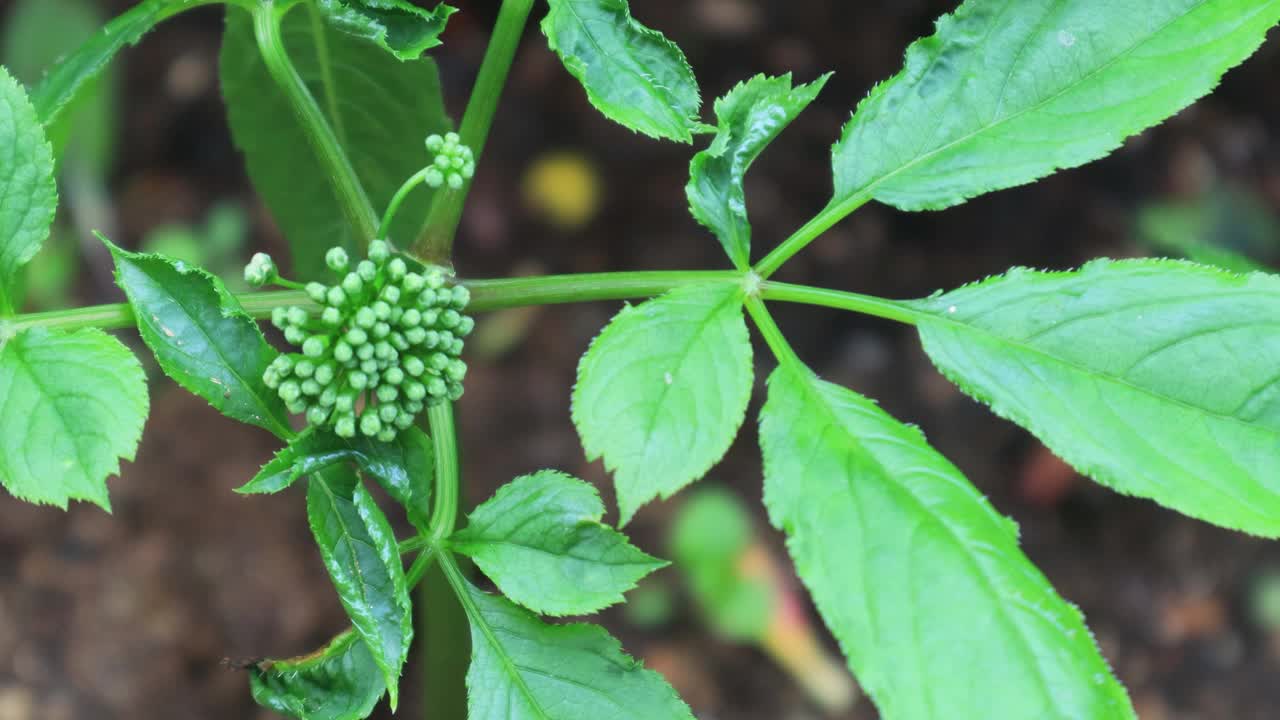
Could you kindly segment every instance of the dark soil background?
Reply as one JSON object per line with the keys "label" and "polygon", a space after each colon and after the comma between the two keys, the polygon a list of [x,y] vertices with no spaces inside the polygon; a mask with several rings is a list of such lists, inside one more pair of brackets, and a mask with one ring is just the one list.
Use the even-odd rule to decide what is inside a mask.
{"label": "dark soil background", "polygon": [[[246,678],[221,660],[290,655],[317,647],[345,623],[307,530],[300,493],[251,499],[232,494],[275,449],[267,434],[226,420],[161,377],[152,384],[152,412],[137,460],[111,481],[114,515],[82,504],[66,512],[29,506],[0,493],[0,720],[269,718],[249,697]],[[811,308],[779,307],[776,314],[803,357],[827,378],[877,398],[897,417],[921,425],[934,443],[1023,528],[1023,547],[1065,596],[1080,606],[1144,720],[1280,718],[1280,632],[1251,610],[1265,580],[1280,568],[1280,546],[1219,529],[1081,480],[1028,435],[957,393],[932,369],[909,329],[869,318]],[[1020,265],[1065,269],[1097,256],[1141,255],[1133,218],[1144,203],[1193,198],[1223,184],[1257,194],[1273,213],[1280,209],[1280,47],[1274,38],[1210,97],[1102,161],[940,213],[904,214],[876,204],[864,207],[785,267],[779,278],[894,297],[917,297]],[[725,267],[719,245],[688,216],[683,191],[691,149],[639,137],[599,117],[530,26],[461,230],[457,267],[463,275]],[[823,95],[762,158],[748,180],[757,253],[771,247],[823,205],[831,192],[827,150],[860,97],[899,68],[904,48],[956,3],[944,0],[651,0],[633,3],[638,19],[664,31],[685,49],[709,101],[751,74],[793,72],[802,81],[836,70]],[[126,101],[110,192],[126,246],[163,222],[197,222],[215,202],[233,198],[251,209],[254,248],[284,248],[267,212],[255,199],[225,125],[215,74],[222,11],[204,8],[172,20],[122,56]],[[612,502],[601,465],[586,463],[569,419],[568,400],[577,358],[617,305],[595,304],[542,309],[531,314],[523,343],[489,360],[474,360],[461,410],[465,479],[473,502],[520,473],[553,466],[596,482]],[[681,601],[669,621],[642,632],[613,610],[601,618],[635,654],[665,672],[703,720],[826,718],[763,653],[716,638]],[[548,149],[579,153],[600,172],[601,212],[581,229],[558,230],[521,202],[520,181],[533,161]],[[455,118],[464,102],[498,3],[462,1],[437,55]],[[761,482],[758,449],[751,424],[712,476],[758,506]],[[632,526],[638,543],[659,555],[676,500],[647,507]],[[81,269],[76,302],[118,300],[96,260]],[[434,717],[417,702],[417,669],[410,668],[401,717]],[[781,554],[780,540],[757,512],[762,535]],[[865,698],[846,719],[877,717]],[[112,14],[131,3],[103,0]],[[761,379],[771,362],[760,352]]]}

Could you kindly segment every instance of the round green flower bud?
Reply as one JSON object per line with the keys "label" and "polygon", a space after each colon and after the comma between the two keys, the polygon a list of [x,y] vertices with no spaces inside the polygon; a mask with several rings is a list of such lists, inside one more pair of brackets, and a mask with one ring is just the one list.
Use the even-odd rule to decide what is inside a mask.
{"label": "round green flower bud", "polygon": [[286,408],[290,414],[300,414],[305,412],[307,408],[307,404],[304,400],[300,399],[295,401],[286,403]]}
{"label": "round green flower bud", "polygon": [[443,287],[446,279],[443,271],[435,267],[429,268],[424,278],[428,287],[432,289],[439,289]]}
{"label": "round green flower bud", "polygon": [[313,379],[307,379],[301,383],[300,388],[305,395],[314,397],[319,395],[323,390],[320,384]]}
{"label": "round green flower bud", "polygon": [[465,362],[455,359],[450,362],[444,372],[446,377],[455,381],[462,381],[466,375],[467,369]]}
{"label": "round green flower bud", "polygon": [[302,349],[304,355],[310,358],[321,358],[326,352],[328,344],[328,336],[321,336],[317,335],[309,338],[303,343]]}
{"label": "round green flower bud", "polygon": [[335,345],[333,353],[334,359],[338,362],[344,364],[351,362],[353,359],[353,351],[351,346],[343,340],[339,340]]}
{"label": "round green flower bud", "polygon": [[451,172],[446,177],[446,182],[451,189],[457,190],[462,188],[465,182],[463,177],[459,173]]}
{"label": "round green flower bud", "polygon": [[324,324],[331,327],[336,327],[342,324],[343,318],[341,311],[333,307],[326,307],[322,312],[321,319]]}
{"label": "round green flower bud", "polygon": [[469,289],[462,285],[455,285],[452,290],[452,305],[459,310],[463,309],[469,304],[471,296]]}
{"label": "round green flower bud", "polygon": [[429,380],[426,385],[428,394],[434,397],[440,398],[446,395],[448,387],[445,381],[437,376]]}
{"label": "round green flower bud", "polygon": [[436,291],[432,289],[428,288],[423,290],[422,290],[418,297],[418,307],[425,309],[433,307],[437,301]]}
{"label": "round green flower bud", "polygon": [[353,272],[346,275],[341,282],[341,286],[346,293],[351,296],[358,296],[363,292],[364,286],[364,281],[359,274]]}
{"label": "round green flower bud", "polygon": [[404,279],[408,271],[407,265],[402,258],[392,258],[387,266],[387,272],[389,277],[394,281],[400,281]]}
{"label": "round green flower bud", "polygon": [[326,303],[331,306],[337,308],[343,307],[347,301],[347,297],[345,291],[340,287],[330,287],[327,292],[326,299]]}
{"label": "round green flower bud", "polygon": [[372,358],[374,353],[374,347],[370,344],[367,343],[360,346],[356,349],[356,355],[357,359],[363,361]]}
{"label": "round green flower bud", "polygon": [[324,424],[328,419],[330,415],[329,410],[319,406],[313,406],[307,410],[306,417],[308,423],[319,426]]}
{"label": "round green flower bud", "polygon": [[473,179],[476,167],[474,161],[468,160],[464,165],[460,171],[463,177],[469,180],[469,179]]}
{"label": "round green flower bud", "polygon": [[420,275],[413,272],[408,272],[401,283],[402,288],[405,292],[412,293],[419,293],[425,286],[425,279]]}
{"label": "round green flower bud", "polygon": [[303,359],[295,364],[294,369],[296,376],[303,379],[310,378],[314,374],[315,366],[311,361]]}
{"label": "round green flower bud", "polygon": [[289,380],[282,383],[279,388],[279,396],[287,403],[292,403],[297,401],[301,396],[301,388],[298,382],[293,380]]}
{"label": "round green flower bud", "polygon": [[317,367],[314,373],[314,379],[319,383],[326,386],[330,385],[334,379],[336,374],[336,367],[331,363],[326,363]]}
{"label": "round green flower bud", "polygon": [[429,328],[438,326],[440,322],[440,314],[439,310],[433,309],[429,309],[421,312],[422,318],[421,324],[425,327]]}
{"label": "round green flower bud", "polygon": [[398,305],[391,307],[387,322],[393,325],[398,324],[402,319],[405,309]]}
{"label": "round green flower bud", "polygon": [[420,401],[411,401],[403,403],[406,412],[415,415],[421,412],[425,409],[425,404]]}
{"label": "round green flower bud", "polygon": [[289,324],[300,327],[304,326],[310,319],[309,313],[304,308],[293,306],[288,309],[287,316]]}
{"label": "round green flower bud", "polygon": [[390,246],[385,241],[379,240],[374,240],[369,245],[367,255],[370,261],[377,265],[381,265],[386,262],[390,257]]}
{"label": "round green flower bud", "polygon": [[368,260],[364,260],[359,263],[356,268],[356,273],[364,282],[369,283],[373,282],[376,278],[377,274],[377,269],[376,265]]}
{"label": "round green flower bud", "polygon": [[384,404],[378,407],[378,415],[381,421],[385,424],[395,423],[394,422],[399,414],[399,408],[393,404]]}
{"label": "round green flower bud", "polygon": [[349,414],[353,412],[354,408],[356,395],[353,393],[346,393],[337,395],[335,403],[335,410],[340,413]]}
{"label": "round green flower bud", "polygon": [[395,304],[399,302],[401,295],[400,289],[396,286],[392,285],[388,285],[383,288],[380,294],[381,299],[390,304]]}
{"label": "round green flower bud", "polygon": [[454,334],[464,337],[468,336],[475,329],[475,321],[472,317],[463,315],[458,325],[454,330]]}
{"label": "round green flower bud", "polygon": [[416,381],[411,381],[404,386],[404,396],[411,401],[422,401],[426,396],[426,388],[423,383]]}
{"label": "round green flower bud", "polygon": [[442,327],[450,329],[457,327],[462,317],[456,310],[450,309],[440,314],[439,323]]}
{"label": "round green flower bud", "polygon": [[461,355],[464,348],[464,341],[460,338],[454,338],[449,349],[449,353],[455,357]]}
{"label": "round green flower bud", "polygon": [[400,319],[399,323],[402,327],[409,328],[416,327],[420,325],[422,321],[422,313],[418,310],[414,308],[410,308],[403,313]]}
{"label": "round green flower bud", "polygon": [[278,277],[277,269],[271,257],[264,253],[255,253],[244,269],[244,278],[247,284],[253,287],[261,287]]}
{"label": "round green flower bud", "polygon": [[390,344],[384,341],[380,341],[374,344],[374,357],[380,360],[386,360],[390,358],[393,351],[393,349]]}
{"label": "round green flower bud", "polygon": [[405,331],[404,335],[407,342],[412,346],[424,345],[430,332],[420,327],[413,327]]}
{"label": "round green flower bud", "polygon": [[288,325],[288,310],[284,307],[276,307],[272,309],[271,318],[271,324],[275,327],[282,330]]}
{"label": "round green flower bud", "polygon": [[358,370],[348,374],[348,381],[352,388],[358,391],[364,390],[368,385],[369,379],[365,372]]}
{"label": "round green flower bud", "polygon": [[378,300],[373,303],[372,308],[377,319],[383,321],[389,319],[392,308],[388,303],[382,300]]}
{"label": "round green flower bud", "polygon": [[353,346],[363,346],[368,340],[368,335],[365,330],[359,327],[352,327],[346,334],[345,338],[347,342]]}
{"label": "round green flower bud", "polygon": [[287,342],[293,345],[298,346],[302,345],[308,337],[307,333],[299,327],[290,325],[284,328],[284,336]]}
{"label": "round green flower bud", "polygon": [[378,320],[374,311],[371,307],[366,306],[360,308],[356,313],[354,319],[355,325],[365,330],[372,329]]}
{"label": "round green flower bud", "polygon": [[379,365],[377,361],[373,359],[369,359],[360,363],[360,370],[367,375],[371,375],[378,372],[379,368]]}
{"label": "round green flower bud", "polygon": [[456,146],[460,143],[460,135],[455,132],[447,132],[444,137],[445,142],[447,145]]}
{"label": "round green flower bud", "polygon": [[373,337],[380,340],[384,339],[391,333],[391,328],[389,324],[385,322],[379,322],[375,324],[372,333]]}
{"label": "round green flower bud", "polygon": [[442,171],[450,169],[451,164],[451,160],[448,155],[442,154],[436,156],[433,162],[435,167]]}
{"label": "round green flower bud", "polygon": [[369,373],[368,388],[376,388],[379,386],[381,378],[378,372],[372,372],[374,373]]}
{"label": "round green flower bud", "polygon": [[348,439],[354,437],[356,433],[355,420],[351,415],[344,415],[337,420],[334,426],[334,431],[337,436]]}
{"label": "round green flower bud", "polygon": [[360,417],[360,431],[367,436],[376,436],[382,429],[382,423],[375,413],[367,412]]}
{"label": "round green flower bud", "polygon": [[422,360],[416,356],[408,356],[402,363],[403,369],[410,375],[414,377],[420,377],[425,371],[426,367]]}
{"label": "round green flower bud", "polygon": [[281,382],[281,378],[278,372],[273,367],[268,367],[263,374],[263,383],[270,389],[277,389]]}
{"label": "round green flower bud", "polygon": [[305,287],[305,292],[312,301],[319,304],[323,304],[326,298],[327,286],[317,282],[308,282]]}
{"label": "round green flower bud", "polygon": [[442,171],[433,165],[424,172],[424,182],[429,186],[433,188],[440,188],[445,183],[445,177]]}
{"label": "round green flower bud", "polygon": [[294,360],[287,355],[279,355],[273,361],[270,367],[275,370],[283,377],[287,377],[294,369]]}
{"label": "round green flower bud", "polygon": [[460,170],[466,163],[466,159],[459,153],[451,157],[451,167],[455,170]]}
{"label": "round green flower bud", "polygon": [[429,152],[437,154],[444,145],[444,138],[438,134],[432,134],[427,137],[425,143]]}
{"label": "round green flower bud", "polygon": [[399,367],[393,367],[388,369],[384,375],[384,381],[392,385],[399,385],[405,380],[405,372]]}
{"label": "round green flower bud", "polygon": [[388,342],[390,342],[393,347],[402,352],[409,349],[410,345],[402,333],[393,330],[388,337]]}
{"label": "round green flower bud", "polygon": [[349,265],[349,257],[345,250],[341,247],[333,247],[326,253],[325,258],[326,265],[335,273],[345,273]]}
{"label": "round green flower bud", "polygon": [[388,427],[384,427],[375,437],[380,442],[386,443],[393,442],[397,435],[397,433],[394,428]]}
{"label": "round green flower bud", "polygon": [[454,342],[455,336],[449,331],[439,331],[439,345],[442,351],[446,351],[447,352]]}
{"label": "round green flower bud", "polygon": [[394,421],[395,427],[400,430],[408,430],[414,423],[414,414],[407,411],[405,411],[398,414]]}
{"label": "round green flower bud", "polygon": [[332,408],[336,405],[337,397],[337,391],[334,387],[330,386],[324,389],[318,399],[320,406],[327,408]]}
{"label": "round green flower bud", "polygon": [[463,386],[457,382],[450,382],[448,385],[448,399],[451,401],[457,401],[463,394]]}

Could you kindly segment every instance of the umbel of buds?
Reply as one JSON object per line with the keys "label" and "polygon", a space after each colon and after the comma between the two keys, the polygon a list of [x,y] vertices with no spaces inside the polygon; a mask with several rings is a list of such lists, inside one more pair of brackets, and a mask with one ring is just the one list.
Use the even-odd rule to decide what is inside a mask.
{"label": "umbel of buds", "polygon": [[[327,251],[326,263],[336,276],[336,284],[308,283],[304,290],[319,308],[281,307],[274,309],[271,321],[300,352],[279,355],[264,372],[263,382],[278,393],[291,413],[303,413],[311,426],[331,427],[336,435],[350,439],[358,433],[388,442],[410,426],[427,406],[461,397],[467,366],[460,358],[464,338],[474,329],[474,319],[463,314],[471,296],[465,286],[448,286],[444,269],[432,266],[416,273],[401,257],[393,257],[388,243],[376,240],[369,244],[368,257],[351,267],[347,253],[339,247]],[[255,258],[249,265],[269,263]]]}
{"label": "umbel of buds", "polygon": [[434,133],[426,138],[426,147],[434,156],[433,163],[425,170],[424,181],[434,189],[446,184],[453,189],[460,189],[465,182],[474,176],[475,164],[472,150],[461,143],[458,133],[449,132],[443,136]]}

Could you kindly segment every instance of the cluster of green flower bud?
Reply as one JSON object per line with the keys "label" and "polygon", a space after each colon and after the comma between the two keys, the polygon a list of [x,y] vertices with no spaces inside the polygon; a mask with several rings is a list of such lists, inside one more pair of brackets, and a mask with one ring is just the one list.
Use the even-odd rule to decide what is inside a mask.
{"label": "cluster of green flower bud", "polygon": [[264,253],[255,253],[244,269],[244,277],[247,284],[252,287],[259,288],[278,279],[278,269],[270,256]]}
{"label": "cluster of green flower bud", "polygon": [[474,320],[462,313],[471,298],[465,286],[447,286],[445,272],[436,266],[414,273],[403,258],[393,257],[387,242],[375,241],[369,245],[368,259],[351,266],[346,252],[339,247],[329,250],[325,263],[338,277],[336,284],[308,283],[304,290],[321,309],[312,311],[299,306],[275,308],[271,321],[301,353],[282,354],[266,370],[263,381],[283,399],[291,413],[304,413],[310,425],[331,427],[338,436],[349,438],[359,433],[388,442],[410,426],[427,406],[461,397],[467,367],[460,357],[464,338],[474,329]]}
{"label": "cluster of green flower bud", "polygon": [[434,156],[433,163],[426,169],[424,178],[427,185],[437,189],[446,183],[453,190],[461,188],[465,182],[474,176],[475,168],[473,151],[465,145],[461,144],[459,134],[450,132],[442,136],[434,133],[426,138],[426,147]]}

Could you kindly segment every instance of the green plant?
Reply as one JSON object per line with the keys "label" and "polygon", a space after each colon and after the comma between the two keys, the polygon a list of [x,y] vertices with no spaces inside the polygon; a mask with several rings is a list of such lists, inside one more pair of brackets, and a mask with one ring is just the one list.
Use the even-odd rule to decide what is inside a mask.
{"label": "green plant", "polygon": [[[692,714],[660,676],[637,665],[600,626],[551,624],[538,617],[589,613],[617,602],[640,578],[664,565],[601,522],[605,507],[587,483],[547,469],[512,481],[457,528],[460,474],[451,404],[462,391],[461,313],[544,304],[657,297],[621,310],[584,354],[573,394],[573,417],[588,455],[613,471],[624,525],[644,504],[694,483],[720,459],[744,422],[755,370],[747,314],[776,360],[759,424],[767,507],[803,580],[861,682],[886,718],[1132,718],[1135,712],[1077,612],[1018,550],[1018,530],[916,431],[859,394],[819,379],[792,350],[767,308],[778,301],[826,306],[912,324],[941,372],[1099,482],[1216,524],[1270,538],[1280,534],[1280,391],[1274,360],[1280,352],[1280,279],[1167,260],[1096,261],[1073,273],[1020,269],[924,300],[902,301],[772,281],[773,272],[825,231],[872,199],[905,210],[936,210],[1096,159],[1210,91],[1224,71],[1250,56],[1280,17],[1280,2],[1252,0],[1100,1],[967,0],[907,51],[905,68],[862,101],[833,149],[834,197],[814,218],[753,264],[743,179],[753,161],[822,90],[826,77],[796,86],[789,77],[751,77],[714,103],[714,125],[702,122],[698,84],[678,47],[633,18],[624,0],[551,0],[541,30],[598,110],[650,137],[687,143],[712,136],[693,157],[687,192],[692,213],[723,244],[733,270],[610,273],[483,280],[455,277],[450,262],[454,234],[532,0],[505,0],[457,136],[443,111],[434,64],[421,53],[437,45],[453,8],[425,10],[402,0],[229,0],[221,73],[231,126],[254,181],[289,240],[295,275],[313,284],[329,269],[342,273],[338,284],[232,295],[217,278],[183,261],[110,247],[128,304],[22,314],[16,279],[46,238],[56,204],[55,153],[45,137],[120,49],[169,16],[218,0],[146,0],[104,27],[27,92],[0,72],[0,481],[15,497],[61,506],[78,499],[109,507],[105,478],[134,453],[148,408],[139,361],[104,329],[136,328],[166,374],[225,414],[278,435],[285,447],[242,492],[279,492],[306,475],[306,504],[314,537],[353,627],[315,654],[253,666],[252,693],[261,704],[301,718],[364,718],[385,693],[393,708],[414,629],[410,591],[435,564],[471,626],[470,718],[688,718]],[[363,481],[377,482],[406,513],[416,534],[399,541]],[[302,354],[281,356],[256,325],[270,317]],[[481,592],[460,568],[458,556],[470,557],[501,593]],[[258,258],[246,273],[252,283],[278,280],[274,264]],[[410,394],[416,359],[438,373]],[[369,271],[350,271],[348,258],[369,254]],[[405,421],[425,409],[426,429]],[[403,298],[433,291],[418,307]],[[300,432],[288,411],[306,412]]]}

